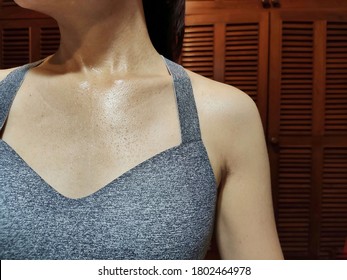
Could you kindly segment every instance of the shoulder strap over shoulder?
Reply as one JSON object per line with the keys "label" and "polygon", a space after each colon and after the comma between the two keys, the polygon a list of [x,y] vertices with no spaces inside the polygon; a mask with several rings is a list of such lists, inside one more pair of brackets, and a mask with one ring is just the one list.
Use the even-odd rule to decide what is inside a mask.
{"label": "shoulder strap over shoulder", "polygon": [[165,61],[168,69],[173,78],[174,86],[177,102],[181,131],[182,143],[184,143],[199,140],[201,139],[201,135],[198,115],[192,87],[191,81],[187,73],[183,67],[165,58]]}
{"label": "shoulder strap over shoulder", "polygon": [[7,118],[11,106],[15,96],[21,85],[23,81],[25,75],[28,70],[32,67],[38,64],[40,61],[28,64],[27,64],[17,68],[8,74],[0,83],[0,131],[2,128]]}

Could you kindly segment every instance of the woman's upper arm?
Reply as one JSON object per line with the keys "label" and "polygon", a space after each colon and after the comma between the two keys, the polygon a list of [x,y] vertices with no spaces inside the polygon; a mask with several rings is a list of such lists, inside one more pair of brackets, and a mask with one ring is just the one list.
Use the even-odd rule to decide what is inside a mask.
{"label": "woman's upper arm", "polygon": [[230,104],[228,112],[224,112],[223,129],[220,138],[221,148],[224,152],[226,168],[228,171],[221,189],[218,203],[217,230],[217,240],[220,253],[223,259],[283,259],[275,223],[272,200],[270,174],[268,157],[263,128],[257,107],[251,98],[244,93],[236,92],[233,98],[226,99],[226,107]]}

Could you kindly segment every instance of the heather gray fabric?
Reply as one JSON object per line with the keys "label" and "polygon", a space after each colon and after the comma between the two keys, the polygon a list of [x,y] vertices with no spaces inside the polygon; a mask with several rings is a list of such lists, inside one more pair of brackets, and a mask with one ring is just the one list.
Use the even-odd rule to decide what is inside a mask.
{"label": "heather gray fabric", "polygon": [[[201,138],[199,122],[190,80],[184,69],[171,61],[165,60],[173,79],[177,100],[182,140],[181,144],[157,154],[126,172],[100,190],[84,198],[76,199],[67,198],[56,191],[28,166],[24,160],[8,145],[0,139],[0,259],[200,259],[204,258],[210,242],[213,227],[217,192],[216,182],[206,149]],[[23,66],[13,71],[0,84],[0,126],[3,126],[13,100],[24,78],[25,72],[38,63]]]}

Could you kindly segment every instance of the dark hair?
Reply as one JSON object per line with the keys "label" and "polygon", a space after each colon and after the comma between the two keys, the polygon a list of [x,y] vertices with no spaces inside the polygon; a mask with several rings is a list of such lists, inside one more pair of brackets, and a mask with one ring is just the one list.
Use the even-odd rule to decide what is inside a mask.
{"label": "dark hair", "polygon": [[185,0],[143,0],[144,11],[148,30],[151,40],[158,53],[169,59],[177,62],[181,53],[183,42],[185,22]]}

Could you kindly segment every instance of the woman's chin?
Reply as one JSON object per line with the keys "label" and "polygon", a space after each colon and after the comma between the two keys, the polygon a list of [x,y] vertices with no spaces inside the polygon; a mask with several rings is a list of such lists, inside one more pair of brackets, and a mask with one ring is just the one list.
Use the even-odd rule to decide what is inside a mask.
{"label": "woman's chin", "polygon": [[[14,0],[15,3],[19,6],[23,8],[33,10],[39,12],[45,13],[45,9],[49,3],[46,2],[48,1],[40,0]],[[49,0],[48,2],[50,2]]]}
{"label": "woman's chin", "polygon": [[34,3],[38,1],[32,0],[14,0],[15,3],[19,6],[23,8],[31,9],[29,8],[32,6],[34,5],[32,4],[36,4]]}

